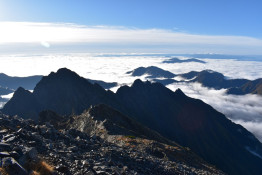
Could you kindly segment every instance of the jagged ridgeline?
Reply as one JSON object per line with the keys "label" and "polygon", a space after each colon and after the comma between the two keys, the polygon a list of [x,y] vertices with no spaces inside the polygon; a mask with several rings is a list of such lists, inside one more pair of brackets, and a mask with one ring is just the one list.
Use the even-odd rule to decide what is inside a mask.
{"label": "jagged ridgeline", "polygon": [[50,110],[54,111],[60,115],[69,115],[73,113],[79,115],[92,106],[90,105],[104,104],[146,127],[157,132],[164,137],[181,145],[189,148],[209,163],[229,174],[241,174],[245,175],[258,174],[262,173],[262,160],[260,155],[262,155],[262,144],[249,132],[245,128],[230,121],[222,114],[200,100],[191,98],[187,96],[179,89],[174,92],[159,83],[144,82],[137,80],[133,83],[131,87],[123,86],[116,93],[103,89],[99,84],[92,84],[75,73],[65,68],[63,68],[54,73],[44,76],[36,86],[33,93],[20,88],[15,92],[13,98],[6,104],[2,110],[3,113],[11,115],[18,115],[24,118],[31,118],[37,121],[39,112],[46,110]]}

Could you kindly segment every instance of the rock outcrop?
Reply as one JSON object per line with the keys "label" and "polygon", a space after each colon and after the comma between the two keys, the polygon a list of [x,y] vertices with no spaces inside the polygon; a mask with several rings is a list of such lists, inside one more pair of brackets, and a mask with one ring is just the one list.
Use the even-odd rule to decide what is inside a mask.
{"label": "rock outcrop", "polygon": [[[103,175],[120,174],[205,174],[225,174],[205,162],[197,156],[183,147],[167,145],[153,140],[131,136],[119,135],[114,137],[110,142],[96,135],[90,135],[86,132],[82,132],[72,128],[65,129],[61,128],[57,129],[48,122],[38,124],[31,120],[27,120],[17,117],[12,117],[0,114],[0,166],[1,164],[0,173],[12,175],[30,175],[34,174],[47,175],[64,175],[87,174],[99,174]],[[41,115],[51,115],[46,112]]]}

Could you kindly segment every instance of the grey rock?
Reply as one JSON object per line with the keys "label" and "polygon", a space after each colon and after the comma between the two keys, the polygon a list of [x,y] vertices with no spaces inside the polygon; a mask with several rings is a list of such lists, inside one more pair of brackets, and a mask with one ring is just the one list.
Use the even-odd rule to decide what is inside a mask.
{"label": "grey rock", "polygon": [[28,175],[28,173],[14,158],[8,157],[9,158],[5,158],[1,161],[3,161],[2,166],[9,175]]}
{"label": "grey rock", "polygon": [[0,143],[0,151],[11,151],[11,145],[7,143]]}
{"label": "grey rock", "polygon": [[[154,144],[143,144],[144,140],[131,138],[130,147],[122,141],[129,137],[122,136],[123,138],[114,137],[113,135],[110,142],[105,138],[93,134],[87,133],[74,129],[65,127],[65,128],[54,129],[53,125],[47,123],[41,124],[37,124],[31,121],[26,120],[22,120],[18,117],[15,118],[7,116],[3,116],[0,123],[0,128],[8,128],[16,123],[16,126],[22,126],[22,129],[17,130],[8,129],[1,134],[0,132],[0,138],[3,137],[4,141],[15,136],[16,137],[11,143],[13,144],[0,143],[1,152],[7,152],[11,157],[13,161],[18,160],[19,163],[14,163],[18,168],[24,166],[31,161],[35,162],[39,161],[38,152],[42,159],[54,166],[54,174],[62,175],[89,174],[105,174],[109,175],[114,174],[152,174],[152,172],[155,174],[183,174],[185,170],[185,174],[189,174],[193,172],[196,174],[224,174],[217,170],[206,169],[206,166],[203,166],[201,161],[195,165],[188,165],[182,161],[171,161],[162,156],[158,156],[158,152],[154,151],[156,150],[169,156],[165,151],[166,146],[154,140]],[[187,155],[182,151],[177,154]],[[175,167],[181,164],[183,168]],[[0,165],[5,162],[0,161]],[[27,170],[30,172],[33,170],[29,169]],[[58,123],[59,127],[63,126]],[[132,142],[137,142],[136,144]]]}
{"label": "grey rock", "polygon": [[10,157],[10,154],[7,152],[0,152],[0,158],[9,157]]}
{"label": "grey rock", "polygon": [[37,155],[38,153],[35,147],[29,149],[27,154],[28,156],[31,160],[34,160],[38,158]]}
{"label": "grey rock", "polygon": [[18,159],[20,155],[18,155],[20,154],[15,151],[11,151],[10,153],[9,151],[10,157],[13,157],[14,159]]}
{"label": "grey rock", "polygon": [[73,147],[70,147],[67,149],[73,152],[75,152],[79,149],[75,146],[71,146]]}
{"label": "grey rock", "polygon": [[56,170],[59,172],[66,174],[69,172],[69,168],[68,167],[63,165],[60,165],[56,167]]}
{"label": "grey rock", "polygon": [[0,130],[0,134],[4,134],[8,132],[8,130],[6,129],[2,129],[4,130]]}
{"label": "grey rock", "polygon": [[12,137],[5,138],[5,142],[11,142],[15,140],[16,138],[16,136],[12,136]]}

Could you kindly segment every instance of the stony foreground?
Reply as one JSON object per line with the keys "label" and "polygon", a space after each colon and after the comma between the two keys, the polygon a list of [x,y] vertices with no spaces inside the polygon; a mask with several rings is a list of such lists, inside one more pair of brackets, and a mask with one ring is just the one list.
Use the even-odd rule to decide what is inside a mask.
{"label": "stony foreground", "polygon": [[74,129],[55,129],[51,124],[47,123],[41,125],[31,120],[25,120],[18,117],[10,117],[0,113],[0,137],[1,141],[0,146],[0,175],[10,174],[11,175],[19,174],[23,175],[56,174],[76,175],[81,174],[144,174],[224,174],[222,172],[209,165],[190,151],[175,146],[171,146],[147,139],[143,139],[131,136],[111,136],[109,140],[105,140],[98,136],[92,135],[92,136]]}

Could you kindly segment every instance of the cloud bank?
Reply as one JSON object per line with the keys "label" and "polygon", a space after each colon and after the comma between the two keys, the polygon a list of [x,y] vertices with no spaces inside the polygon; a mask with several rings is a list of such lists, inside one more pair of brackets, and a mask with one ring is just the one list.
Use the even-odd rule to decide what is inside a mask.
{"label": "cloud bank", "polygon": [[172,53],[180,51],[186,53],[210,52],[244,54],[262,54],[261,48],[262,46],[262,40],[255,38],[243,36],[229,36],[203,35],[193,34],[176,31],[160,29],[145,29],[121,27],[109,26],[89,26],[64,23],[44,23],[22,22],[0,22],[0,44],[4,45],[21,44],[39,44],[48,48],[53,45],[79,45],[77,46],[84,45],[97,44],[97,47],[112,45],[125,46],[126,48],[131,47],[144,47],[144,50],[149,51],[151,47],[151,51],[156,50],[164,52],[174,51]]}

